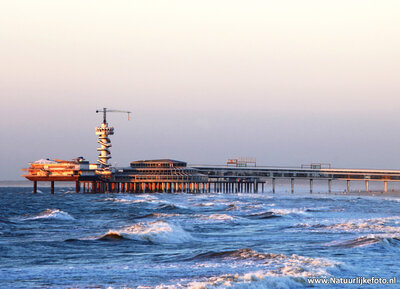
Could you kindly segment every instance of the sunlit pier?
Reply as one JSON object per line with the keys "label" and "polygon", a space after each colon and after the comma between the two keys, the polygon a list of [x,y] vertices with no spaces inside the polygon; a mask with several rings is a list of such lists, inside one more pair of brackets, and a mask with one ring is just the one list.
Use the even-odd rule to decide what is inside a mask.
{"label": "sunlit pier", "polygon": [[[332,182],[337,181],[346,181],[346,191],[351,192],[351,181],[365,181],[365,192],[370,192],[370,182],[383,182],[382,192],[388,192],[388,182],[400,182],[400,170],[345,169],[336,169],[327,164],[322,163],[306,165],[299,167],[275,167],[257,166],[255,158],[244,158],[228,159],[226,165],[189,165],[185,162],[169,159],[148,160],[132,161],[129,167],[112,167],[108,161],[111,157],[111,142],[109,136],[114,134],[114,128],[109,126],[107,122],[107,112],[127,113],[129,118],[130,111],[113,110],[105,108],[95,111],[103,114],[103,122],[95,129],[99,145],[97,149],[99,153],[97,163],[91,163],[82,157],[71,160],[49,159],[43,159],[30,163],[30,167],[25,169],[24,177],[33,182],[33,193],[37,192],[38,182],[50,182],[50,191],[54,194],[55,182],[75,182],[75,191],[87,193],[113,193],[117,192],[138,193],[158,192],[171,193],[220,193],[251,193],[270,192],[275,193],[277,189],[277,180],[290,180],[290,190],[294,194],[296,181],[303,180],[309,181],[309,192],[313,193],[313,182],[323,180],[327,182],[328,192],[332,192]],[[266,182],[271,184],[270,189],[265,186]]]}
{"label": "sunlit pier", "polygon": [[[351,181],[365,181],[365,191],[369,191],[370,182],[382,182],[382,192],[388,192],[388,182],[400,182],[400,170],[345,169],[323,168],[314,165],[308,168],[280,167],[241,167],[206,165],[196,165],[188,166],[185,162],[168,159],[135,161],[130,163],[130,167],[120,168],[112,168],[109,174],[105,175],[97,169],[96,164],[90,164],[82,158],[78,158],[72,161],[56,160],[43,160],[33,163],[24,176],[33,182],[33,192],[37,192],[37,182],[51,182],[50,191],[54,194],[54,182],[74,181],[76,185],[76,192],[92,193],[119,192],[138,193],[161,192],[176,193],[180,192],[195,193],[221,192],[226,193],[255,193],[268,192],[275,193],[277,189],[277,180],[289,180],[291,193],[295,193],[296,183],[301,180],[309,182],[309,190],[312,194],[314,181],[326,180],[328,192],[332,192],[332,183],[336,181],[347,181],[347,192],[351,192]],[[264,186],[267,181],[271,185],[268,187]]]}

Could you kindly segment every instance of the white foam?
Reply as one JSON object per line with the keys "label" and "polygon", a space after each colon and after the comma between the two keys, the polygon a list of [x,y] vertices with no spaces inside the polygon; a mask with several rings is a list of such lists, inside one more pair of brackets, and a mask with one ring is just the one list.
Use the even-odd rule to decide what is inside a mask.
{"label": "white foam", "polygon": [[[241,263],[233,262],[230,259],[226,260],[232,267],[249,268],[250,271],[243,273],[224,274],[216,276],[201,278],[198,280],[181,280],[177,285],[169,286],[160,285],[154,288],[182,288],[195,289],[218,288],[225,288],[229,287],[236,288],[296,288],[306,286],[306,278],[310,277],[325,276],[329,276],[328,270],[335,268],[335,266],[340,266],[340,263],[321,258],[313,258],[295,255],[288,256],[280,254],[265,254],[246,249],[231,252],[233,256],[243,258]],[[249,258],[254,262],[249,262]],[[258,269],[254,270],[255,266]]]}
{"label": "white foam", "polygon": [[151,222],[143,222],[118,230],[112,230],[118,233],[125,237],[138,240],[145,241],[149,241],[155,243],[182,243],[194,240],[188,231],[187,233],[180,225],[176,224],[169,223],[163,220],[159,220]]}
{"label": "white foam", "polygon": [[225,214],[212,214],[210,215],[197,215],[200,219],[205,220],[220,220],[224,221],[229,220],[233,220],[234,218],[233,216]]}
{"label": "white foam", "polygon": [[195,205],[201,207],[213,206],[216,204],[211,202],[207,202],[205,203],[199,203]]}
{"label": "white foam", "polygon": [[307,208],[299,208],[281,209],[277,209],[273,208],[269,210],[272,214],[283,216],[292,214],[297,215],[311,215],[305,211],[307,211]]}
{"label": "white foam", "polygon": [[67,221],[75,220],[76,219],[69,214],[63,211],[56,209],[48,209],[34,216],[30,217],[24,218],[24,220],[28,220],[47,219],[51,219]]}
{"label": "white foam", "polygon": [[159,201],[158,198],[148,195],[142,195],[138,196],[136,195],[134,196],[126,195],[124,196],[119,196],[115,198],[107,198],[103,200],[107,201],[111,201],[121,203],[148,203],[157,202]]}
{"label": "white foam", "polygon": [[400,227],[389,225],[386,224],[391,221],[394,221],[394,224],[399,224],[398,220],[400,219],[400,216],[394,216],[390,217],[383,218],[365,219],[351,219],[344,222],[331,224],[297,224],[296,226],[301,228],[305,228],[309,229],[313,231],[326,231],[326,230],[338,232],[357,232],[355,233],[369,232],[396,233],[400,233]]}

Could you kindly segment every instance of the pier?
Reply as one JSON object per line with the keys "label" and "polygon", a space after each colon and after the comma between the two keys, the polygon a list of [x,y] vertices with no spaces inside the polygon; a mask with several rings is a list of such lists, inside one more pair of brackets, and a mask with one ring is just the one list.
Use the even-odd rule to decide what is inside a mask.
{"label": "pier", "polygon": [[327,164],[312,164],[299,167],[277,167],[257,166],[255,158],[244,158],[228,159],[226,165],[192,165],[188,166],[186,162],[169,159],[148,160],[132,161],[129,167],[112,167],[108,161],[111,157],[111,142],[109,136],[114,134],[114,128],[109,126],[107,122],[107,112],[127,113],[129,118],[130,111],[113,110],[104,108],[95,112],[103,114],[103,121],[100,126],[95,129],[99,146],[96,150],[99,152],[97,164],[90,163],[81,156],[72,160],[48,159],[43,159],[30,163],[30,167],[22,170],[25,172],[24,177],[33,182],[33,193],[37,193],[38,182],[50,182],[50,192],[54,194],[55,182],[75,182],[75,191],[86,193],[148,193],[153,192],[176,193],[184,192],[189,193],[256,193],[265,192],[265,182],[271,182],[271,188],[266,190],[275,193],[277,180],[285,179],[290,181],[291,192],[295,193],[295,183],[299,180],[308,180],[310,193],[313,193],[313,187],[314,181],[323,180],[328,183],[328,192],[332,192],[332,182],[337,180],[346,181],[346,191],[350,192],[350,181],[364,181],[366,193],[370,190],[370,182],[383,182],[383,192],[388,191],[388,182],[400,182],[400,170],[343,169],[336,169]]}
{"label": "pier", "polygon": [[[106,174],[101,170],[97,170],[96,164],[92,164],[80,157],[71,161],[59,160],[40,160],[31,164],[31,168],[25,169],[25,177],[33,182],[33,192],[37,193],[37,182],[50,182],[50,192],[54,193],[54,182],[75,182],[75,191],[85,193],[149,193],[153,192],[176,193],[184,192],[189,193],[249,193],[276,192],[277,181],[284,179],[290,181],[290,191],[294,194],[296,181],[305,180],[309,181],[309,192],[313,192],[314,181],[326,180],[328,192],[332,192],[332,181],[346,181],[346,191],[350,192],[351,181],[365,181],[365,192],[369,191],[370,182],[383,182],[383,192],[387,192],[388,182],[400,182],[400,170],[341,169],[327,168],[261,167],[239,167],[208,165],[193,165],[188,167],[185,162],[168,159],[135,161],[130,163],[130,167],[113,168]],[[271,187],[266,188],[265,182],[271,183]]]}

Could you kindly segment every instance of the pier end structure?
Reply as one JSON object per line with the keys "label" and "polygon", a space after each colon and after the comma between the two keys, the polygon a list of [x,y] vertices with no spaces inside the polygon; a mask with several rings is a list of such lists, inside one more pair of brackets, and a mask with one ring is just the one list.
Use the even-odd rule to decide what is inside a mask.
{"label": "pier end structure", "polygon": [[88,182],[97,180],[96,172],[97,166],[96,164],[91,164],[81,156],[71,161],[67,160],[53,159],[55,160],[45,159],[41,159],[37,161],[29,163],[30,167],[21,170],[25,172],[24,177],[33,182],[33,193],[37,193],[37,186],[38,182],[50,182],[51,189],[51,193],[54,193],[55,182],[75,182],[76,191],[80,192],[80,182],[84,181]]}
{"label": "pier end structure", "polygon": [[71,161],[43,159],[31,163],[29,168],[22,170],[26,172],[23,176],[29,180],[33,181],[33,193],[37,193],[37,186],[38,182],[50,182],[51,186],[51,193],[54,193],[54,182],[75,182],[75,191],[87,193],[126,192],[138,193],[151,192],[186,192],[197,193],[209,191],[208,181],[208,177],[195,169],[188,167],[186,162],[168,159],[150,160],[143,160],[131,162],[129,167],[111,167],[105,170],[97,164],[91,164],[82,158],[78,158]]}

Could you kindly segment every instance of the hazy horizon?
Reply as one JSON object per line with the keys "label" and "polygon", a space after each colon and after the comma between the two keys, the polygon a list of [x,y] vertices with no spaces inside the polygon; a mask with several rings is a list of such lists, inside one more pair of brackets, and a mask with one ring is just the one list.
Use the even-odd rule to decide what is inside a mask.
{"label": "hazy horizon", "polygon": [[312,162],[332,163],[332,167],[400,169],[400,139],[399,132],[400,83],[398,79],[400,68],[400,1],[386,1],[183,1],[17,1],[1,3],[0,90],[4,104],[0,107],[2,135],[0,145],[3,156],[0,166],[0,180],[17,180],[28,163],[43,158],[71,159],[81,155],[95,163],[98,146],[94,128],[101,123],[101,115],[94,112],[104,107],[132,111],[131,121],[127,122],[126,115],[114,113],[108,116],[109,124],[115,127],[115,135],[111,137],[112,164],[128,166],[130,161],[142,159],[171,158],[198,164],[225,164],[226,159],[243,156],[256,157],[258,165],[295,166]]}

